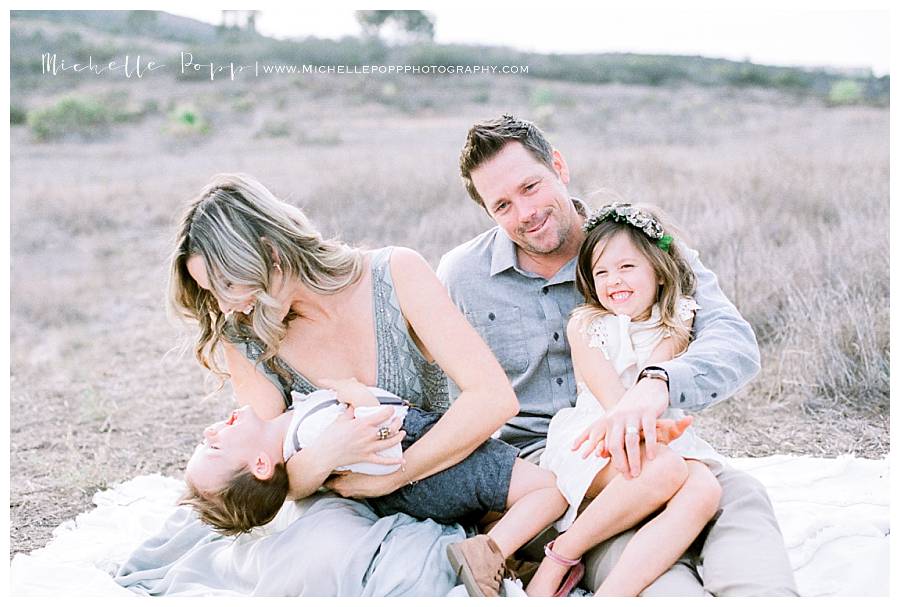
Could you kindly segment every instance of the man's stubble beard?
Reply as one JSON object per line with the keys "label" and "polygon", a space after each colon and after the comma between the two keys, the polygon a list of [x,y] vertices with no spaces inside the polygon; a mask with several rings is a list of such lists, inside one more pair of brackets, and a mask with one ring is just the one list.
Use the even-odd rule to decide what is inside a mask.
{"label": "man's stubble beard", "polygon": [[520,234],[521,241],[518,245],[526,252],[535,255],[551,255],[557,252],[564,247],[567,243],[572,226],[571,221],[568,217],[561,217],[555,210],[550,214],[556,218],[557,227],[556,230],[556,244],[552,248],[540,247],[533,245],[525,234]]}

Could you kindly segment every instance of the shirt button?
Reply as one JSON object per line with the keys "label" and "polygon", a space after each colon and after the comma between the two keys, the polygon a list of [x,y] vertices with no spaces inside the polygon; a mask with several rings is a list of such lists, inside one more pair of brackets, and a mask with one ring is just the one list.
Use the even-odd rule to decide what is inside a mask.
{"label": "shirt button", "polygon": [[549,288],[545,286],[541,290],[543,294],[547,294],[549,292]]}
{"label": "shirt button", "polygon": [[558,332],[554,332],[553,335],[553,339],[558,342],[559,336]]}
{"label": "shirt button", "polygon": [[557,377],[556,382],[558,385],[562,385],[563,384],[563,380],[562,378],[558,378]]}
{"label": "shirt button", "polygon": [[496,317],[494,313],[492,312],[488,314],[488,316],[489,320],[494,321]]}

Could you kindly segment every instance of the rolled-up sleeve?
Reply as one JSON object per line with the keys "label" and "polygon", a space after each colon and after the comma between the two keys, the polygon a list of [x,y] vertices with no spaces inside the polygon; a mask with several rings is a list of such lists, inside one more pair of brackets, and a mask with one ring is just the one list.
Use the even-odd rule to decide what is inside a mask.
{"label": "rolled-up sleeve", "polygon": [[697,278],[697,287],[694,297],[700,307],[695,316],[693,328],[694,337],[685,353],[673,360],[653,365],[666,369],[669,379],[670,406],[690,411],[699,411],[730,396],[756,376],[760,369],[760,356],[756,337],[751,327],[721,290],[715,275],[700,262],[698,252],[688,249],[685,253]]}

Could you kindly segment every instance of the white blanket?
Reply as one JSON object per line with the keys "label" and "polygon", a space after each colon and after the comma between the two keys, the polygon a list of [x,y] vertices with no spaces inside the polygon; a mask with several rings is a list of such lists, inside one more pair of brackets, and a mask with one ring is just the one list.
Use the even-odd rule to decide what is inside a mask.
{"label": "white blanket", "polygon": [[[755,475],[767,488],[780,524],[802,596],[887,596],[889,588],[889,468],[887,460],[864,460],[847,456],[835,459],[783,456],[760,458],[738,458],[729,460],[732,465]],[[93,496],[96,508],[60,525],[48,545],[29,554],[17,554],[11,564],[11,595],[40,595],[75,596],[134,596],[110,577],[136,547],[157,532],[175,508],[173,504],[183,489],[181,481],[151,474],[133,479]],[[285,508],[270,525],[281,529],[301,515],[299,508]]]}

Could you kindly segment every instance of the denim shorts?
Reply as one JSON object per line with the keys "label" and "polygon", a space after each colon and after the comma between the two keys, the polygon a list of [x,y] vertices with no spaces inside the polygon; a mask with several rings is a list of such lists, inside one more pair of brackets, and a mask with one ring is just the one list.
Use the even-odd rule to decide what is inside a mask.
{"label": "denim shorts", "polygon": [[[497,439],[490,439],[481,445],[465,459],[457,464],[387,495],[375,498],[368,498],[368,502],[380,517],[402,512],[420,519],[432,519],[440,523],[453,523],[474,524],[489,512],[504,512],[506,506],[513,466],[519,450]],[[407,435],[402,442],[403,450],[407,449],[426,433],[441,417],[441,412],[426,412],[411,406],[402,425]]]}

